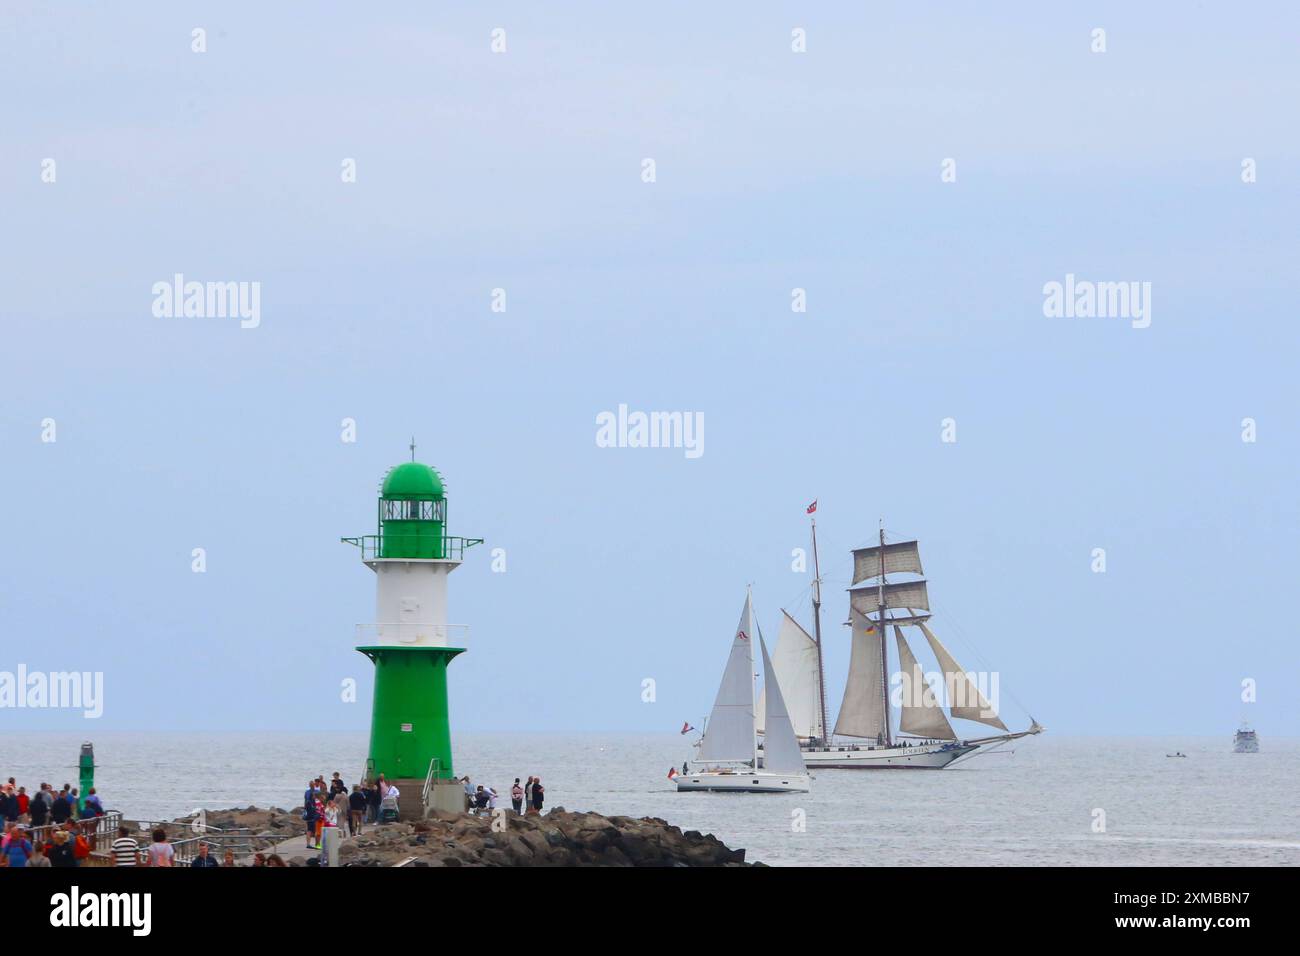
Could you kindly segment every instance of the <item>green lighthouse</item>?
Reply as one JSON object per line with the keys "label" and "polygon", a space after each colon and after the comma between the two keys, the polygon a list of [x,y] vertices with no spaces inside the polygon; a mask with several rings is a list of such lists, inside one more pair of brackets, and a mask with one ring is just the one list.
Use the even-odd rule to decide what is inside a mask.
{"label": "green lighthouse", "polygon": [[433,467],[413,460],[390,469],[383,482],[377,505],[377,534],[341,539],[360,548],[364,563],[375,572],[377,584],[376,623],[357,626],[362,643],[356,649],[374,662],[375,676],[367,774],[373,780],[381,774],[400,788],[403,819],[423,813],[423,796],[428,782],[430,806],[461,809],[461,790],[454,782],[447,688],[447,665],[464,651],[466,627],[446,624],[447,576],[460,565],[464,550],[482,541],[446,535],[447,503],[442,478]]}

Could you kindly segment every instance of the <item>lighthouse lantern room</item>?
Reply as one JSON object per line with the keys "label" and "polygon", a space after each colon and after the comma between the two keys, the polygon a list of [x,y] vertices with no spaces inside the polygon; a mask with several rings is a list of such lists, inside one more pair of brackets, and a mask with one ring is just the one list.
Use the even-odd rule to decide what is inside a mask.
{"label": "lighthouse lantern room", "polygon": [[374,698],[366,776],[373,780],[382,775],[399,786],[404,819],[420,810],[426,781],[447,781],[446,786],[433,786],[431,803],[456,802],[460,791],[454,785],[446,674],[448,662],[463,651],[467,628],[447,623],[447,578],[460,564],[465,550],[483,540],[446,536],[447,503],[442,478],[433,467],[413,460],[390,469],[383,482],[378,502],[377,534],[341,539],[360,548],[364,563],[376,573],[376,622],[357,626],[361,645],[355,649],[367,656],[375,665]]}

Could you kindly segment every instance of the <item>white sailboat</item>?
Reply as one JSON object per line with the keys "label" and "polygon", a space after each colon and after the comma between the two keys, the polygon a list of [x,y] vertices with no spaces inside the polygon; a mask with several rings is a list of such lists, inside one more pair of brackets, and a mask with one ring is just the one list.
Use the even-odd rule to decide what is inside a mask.
{"label": "white sailboat", "polygon": [[[806,766],[812,769],[940,769],[978,751],[1043,731],[1035,720],[1027,730],[1011,733],[980,689],[928,626],[929,598],[925,579],[889,582],[888,575],[923,575],[917,541],[886,544],[882,530],[879,545],[855,550],[853,579],[850,594],[851,660],[843,700],[833,731],[828,736],[820,631],[820,586],[814,519],[812,527],[814,558],[814,635],[810,635],[785,611],[775,656],[778,682],[786,689]],[[959,737],[929,685],[903,633],[910,626],[920,630],[943,672],[949,714],[954,718],[978,722],[1002,730],[1002,734],[970,738]],[[887,631],[893,627],[899,665],[901,697],[897,735],[892,728]]]}
{"label": "white sailboat", "polygon": [[[747,596],[712,712],[697,746],[697,754],[693,767],[688,764],[673,778],[678,791],[759,792],[806,792],[809,788],[808,774],[772,662],[754,621],[751,596]],[[764,666],[764,709],[756,709],[754,656],[752,638],[758,633]],[[756,733],[758,712],[762,713],[767,735],[765,766],[760,770]]]}

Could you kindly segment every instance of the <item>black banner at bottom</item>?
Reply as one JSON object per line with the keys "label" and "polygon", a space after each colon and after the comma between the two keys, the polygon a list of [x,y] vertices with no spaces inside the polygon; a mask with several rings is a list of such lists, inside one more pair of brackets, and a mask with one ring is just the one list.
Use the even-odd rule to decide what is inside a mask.
{"label": "black banner at bottom", "polygon": [[201,926],[238,933],[254,927],[258,941],[302,941],[304,930],[326,915],[330,942],[424,939],[432,923],[453,932],[463,923],[480,935],[492,926],[495,904],[508,904],[509,925],[526,934],[530,926],[573,926],[578,915],[585,935],[597,919],[662,921],[679,929],[697,917],[701,894],[736,893],[750,902],[746,925],[774,918],[773,906],[791,906],[795,925],[816,899],[837,901],[822,917],[889,918],[872,924],[881,930],[946,934],[942,919],[982,920],[1004,940],[1104,935],[1183,939],[1192,934],[1229,943],[1237,934],[1292,925],[1288,907],[1296,876],[1290,869],[850,868],[643,869],[535,868],[523,872],[484,868],[286,868],[285,874],[268,868],[213,868],[190,872],[94,867],[81,869],[5,869],[0,875],[0,895],[24,932],[57,940],[75,931],[132,944],[136,941],[193,942]]}

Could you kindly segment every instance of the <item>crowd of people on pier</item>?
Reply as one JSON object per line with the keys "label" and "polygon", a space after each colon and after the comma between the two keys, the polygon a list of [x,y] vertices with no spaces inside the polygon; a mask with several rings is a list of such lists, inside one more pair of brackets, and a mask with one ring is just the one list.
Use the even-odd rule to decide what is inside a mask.
{"label": "crowd of people on pier", "polygon": [[[526,783],[521,785],[520,778],[515,778],[510,793],[511,802],[514,812],[520,815],[542,813],[545,791],[539,777],[529,776]],[[492,813],[496,808],[499,795],[496,789],[489,786],[472,784],[470,776],[466,775],[460,778],[464,788],[468,811],[472,814]]]}
{"label": "crowd of people on pier", "polygon": [[0,826],[4,832],[0,839],[0,867],[21,868],[28,866],[76,866],[89,855],[94,846],[105,811],[100,796],[94,788],[89,788],[83,800],[78,789],[69,784],[56,791],[51,784],[42,782],[32,794],[11,776],[0,788]]}
{"label": "crowd of people on pier", "polygon": [[373,784],[368,781],[348,787],[338,772],[334,772],[330,781],[326,782],[323,774],[308,782],[303,798],[302,817],[306,826],[307,847],[319,849],[326,828],[346,828],[349,834],[355,836],[361,834],[365,825],[380,822],[386,800],[394,807],[400,794],[396,786],[389,786],[382,776]]}
{"label": "crowd of people on pier", "polygon": [[[397,821],[400,816],[400,789],[380,773],[375,781],[367,780],[348,786],[336,770],[327,782],[323,774],[309,781],[304,792],[301,815],[306,831],[306,846],[310,849],[321,849],[324,832],[330,828],[346,828],[349,836],[361,835],[365,826]],[[529,776],[524,784],[516,777],[510,791],[512,807],[517,814],[540,814],[544,808],[545,790],[539,777]],[[499,793],[494,787],[473,783],[466,774],[458,780],[463,785],[467,811],[472,814],[491,813],[496,810]]]}
{"label": "crowd of people on pier", "polygon": [[[115,866],[130,867],[140,866],[157,867],[188,866],[199,868],[237,865],[233,849],[215,852],[215,844],[199,841],[196,856],[183,863],[177,862],[177,855],[164,827],[134,833],[126,825],[108,829],[118,822],[116,813],[106,821],[103,800],[94,788],[89,788],[84,799],[70,783],[58,790],[43,781],[31,794],[12,777],[0,787],[0,867],[77,867],[98,850]],[[348,786],[337,771],[327,781],[323,774],[309,781],[303,797],[301,817],[305,824],[307,847],[320,850],[325,829],[336,828],[354,837],[363,833],[366,826],[398,821],[400,789],[382,776]],[[516,777],[509,794],[514,814],[541,814],[546,794],[540,777],[530,776],[523,782]],[[457,780],[463,786],[466,810],[472,814],[495,814],[500,793],[492,786],[474,783],[467,774]],[[252,858],[252,866],[286,866],[279,855],[258,853]]]}

